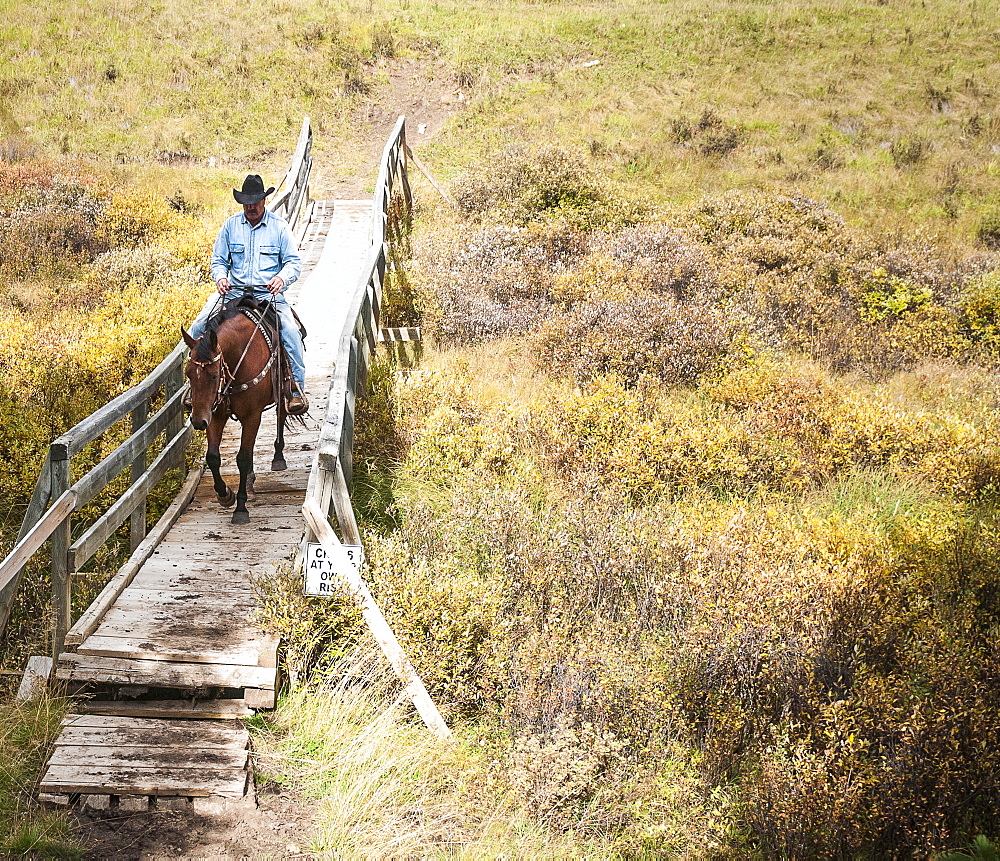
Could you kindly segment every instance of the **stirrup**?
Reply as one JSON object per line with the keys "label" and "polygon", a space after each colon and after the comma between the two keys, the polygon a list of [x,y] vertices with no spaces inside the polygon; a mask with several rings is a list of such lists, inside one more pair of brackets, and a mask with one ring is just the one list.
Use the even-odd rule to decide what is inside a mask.
{"label": "stirrup", "polygon": [[300,393],[296,393],[286,397],[286,412],[292,416],[301,416],[308,412],[309,408],[308,400],[304,394]]}

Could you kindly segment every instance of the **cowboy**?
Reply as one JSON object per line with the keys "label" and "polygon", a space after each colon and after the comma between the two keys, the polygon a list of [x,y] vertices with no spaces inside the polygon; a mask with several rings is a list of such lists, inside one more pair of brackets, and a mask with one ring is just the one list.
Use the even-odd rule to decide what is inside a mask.
{"label": "cowboy", "polygon": [[190,335],[196,339],[203,333],[213,312],[221,308],[225,297],[233,290],[235,296],[249,291],[259,300],[269,301],[278,313],[282,340],[291,368],[295,390],[285,398],[288,415],[301,415],[308,411],[308,401],[305,395],[305,373],[302,340],[298,324],[290,306],[282,294],[301,274],[301,262],[294,238],[286,221],[265,207],[265,199],[276,190],[273,186],[265,190],[262,178],[258,175],[247,175],[240,190],[233,190],[234,199],[243,206],[243,212],[235,214],[225,221],[215,242],[211,262],[211,276],[216,285],[216,294],[211,295],[190,329]]}

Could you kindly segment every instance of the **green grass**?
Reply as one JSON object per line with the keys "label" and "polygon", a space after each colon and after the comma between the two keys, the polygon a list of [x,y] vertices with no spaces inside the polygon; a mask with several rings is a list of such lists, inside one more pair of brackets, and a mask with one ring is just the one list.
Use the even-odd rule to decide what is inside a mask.
{"label": "green grass", "polygon": [[[303,114],[313,117],[322,169],[341,176],[352,173],[362,129],[354,107],[384,100],[380,62],[387,53],[419,58],[441,57],[471,101],[426,157],[445,176],[453,176],[506,142],[567,144],[588,152],[610,180],[635,195],[679,203],[732,187],[771,188],[828,200],[859,224],[904,231],[918,223],[959,244],[971,243],[991,199],[1000,137],[995,39],[1000,13],[994,6],[951,0],[929,4],[910,0],[881,4],[856,0],[761,3],[700,0],[667,4],[636,0],[607,4],[422,0],[269,2],[266,14],[244,4],[141,4],[100,0],[74,5],[55,0],[33,4],[3,0],[0,14],[16,23],[0,35],[0,133],[47,149],[89,153],[134,164],[168,153],[189,153],[198,164],[252,161],[281,170]],[[671,136],[671,122],[698,119],[707,110],[740,132],[741,144],[727,155],[713,155]]]}
{"label": "green grass", "polygon": [[5,857],[82,858],[81,848],[73,837],[69,819],[64,813],[47,811],[39,807],[35,797],[38,776],[69,705],[65,700],[43,697],[27,703],[10,703],[0,706],[0,851]]}

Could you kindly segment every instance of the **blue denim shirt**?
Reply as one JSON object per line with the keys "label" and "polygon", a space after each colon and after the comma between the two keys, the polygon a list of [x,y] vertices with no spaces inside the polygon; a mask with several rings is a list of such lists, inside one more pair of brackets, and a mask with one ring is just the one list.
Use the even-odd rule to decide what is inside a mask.
{"label": "blue denim shirt", "polygon": [[255,227],[251,226],[242,212],[233,215],[224,222],[214,245],[211,263],[211,277],[215,283],[227,276],[234,287],[266,285],[275,275],[280,275],[286,288],[300,277],[301,260],[293,237],[286,221],[279,216],[265,209],[262,219]]}

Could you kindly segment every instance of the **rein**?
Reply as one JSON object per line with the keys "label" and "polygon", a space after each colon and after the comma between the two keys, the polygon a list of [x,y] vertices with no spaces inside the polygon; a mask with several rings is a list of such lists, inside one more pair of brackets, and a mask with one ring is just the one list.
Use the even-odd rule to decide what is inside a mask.
{"label": "rein", "polygon": [[220,371],[217,391],[212,409],[214,413],[225,401],[227,408],[227,412],[231,412],[231,400],[232,396],[246,391],[262,382],[269,372],[277,357],[277,350],[263,321],[263,317],[246,308],[238,308],[240,312],[254,323],[256,330],[260,332],[268,348],[269,358],[260,372],[251,380],[234,387],[236,377],[248,352],[254,336],[249,337],[235,368],[230,370],[224,358],[222,350],[214,357],[206,361],[199,361],[193,358],[189,359],[190,363],[203,369],[220,361]]}

